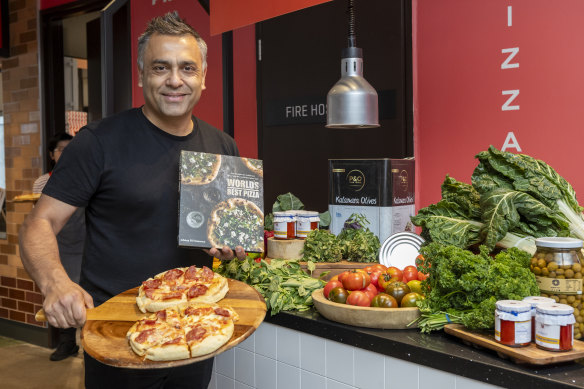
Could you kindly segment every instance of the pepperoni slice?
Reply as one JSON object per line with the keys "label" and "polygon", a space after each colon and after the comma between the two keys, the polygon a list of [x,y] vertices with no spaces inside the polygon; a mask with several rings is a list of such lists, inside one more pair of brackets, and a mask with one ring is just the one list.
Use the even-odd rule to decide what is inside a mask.
{"label": "pepperoni slice", "polygon": [[215,311],[215,314],[226,317],[230,317],[230,313],[229,310],[222,308],[215,308],[214,313]]}
{"label": "pepperoni slice", "polygon": [[180,343],[180,342],[182,338],[181,337],[177,337],[179,338],[176,338],[170,341],[164,343],[162,346],[171,345],[175,344]]}
{"label": "pepperoni slice", "polygon": [[170,289],[173,291],[183,291],[187,289],[188,287],[184,285],[175,285],[170,287]]}
{"label": "pepperoni slice", "polygon": [[167,315],[165,310],[160,310],[162,311],[158,311],[156,314],[159,320],[163,321],[167,321],[166,320]]}
{"label": "pepperoni slice", "polygon": [[195,285],[190,288],[187,294],[187,296],[189,299],[197,297],[203,295],[207,292],[208,288],[207,286],[198,284],[200,285]]}
{"label": "pepperoni slice", "polygon": [[163,282],[159,279],[151,279],[153,280],[148,280],[143,282],[142,285],[143,285],[145,289],[155,289],[159,287],[162,283]]}
{"label": "pepperoni slice", "polygon": [[202,280],[208,282],[212,281],[214,277],[214,271],[209,268],[205,266],[204,265],[202,269],[201,276]]}
{"label": "pepperoni slice", "polygon": [[171,293],[166,293],[162,298],[162,300],[179,299],[181,299],[182,295],[182,293],[180,292],[173,292]]}
{"label": "pepperoni slice", "polygon": [[204,336],[206,332],[205,328],[200,327],[196,327],[190,331],[186,334],[186,340],[190,342],[191,341],[201,340]]}
{"label": "pepperoni slice", "polygon": [[147,297],[151,299],[154,297],[155,289],[145,289],[144,292],[146,296]]}
{"label": "pepperoni slice", "polygon": [[204,315],[208,314],[212,312],[212,308],[211,307],[199,308],[192,307],[188,307],[185,311],[185,315],[189,315],[193,316]]}
{"label": "pepperoni slice", "polygon": [[169,270],[164,274],[163,279],[166,281],[173,281],[179,278],[183,273],[183,271],[179,269],[176,268],[174,269]]}
{"label": "pepperoni slice", "polygon": [[142,322],[143,325],[150,326],[155,324],[156,322],[156,320],[154,320],[144,319]]}
{"label": "pepperoni slice", "polygon": [[144,331],[143,331],[135,338],[135,342],[140,343],[144,343],[148,338],[155,330],[156,329],[149,329]]}
{"label": "pepperoni slice", "polygon": [[185,273],[185,279],[189,280],[193,280],[197,279],[197,273],[198,269],[197,267],[193,265],[194,266],[189,267]]}

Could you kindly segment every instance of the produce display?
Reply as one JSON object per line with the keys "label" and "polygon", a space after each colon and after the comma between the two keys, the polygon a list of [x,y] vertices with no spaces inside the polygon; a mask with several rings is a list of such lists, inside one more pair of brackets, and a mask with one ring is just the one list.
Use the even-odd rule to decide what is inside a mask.
{"label": "produce display", "polygon": [[462,324],[469,329],[494,329],[495,302],[499,300],[520,300],[528,296],[539,296],[539,290],[535,277],[530,269],[531,255],[516,248],[505,249],[493,257],[489,255],[489,248],[481,245],[479,254],[451,245],[443,245],[435,241],[422,247],[417,261],[418,267],[429,276],[422,284],[422,289],[425,293],[425,298],[417,304],[422,314],[418,324],[423,333],[441,329],[448,323]]}
{"label": "produce display", "polygon": [[422,288],[422,282],[427,276],[418,271],[415,266],[408,266],[402,270],[395,267],[388,268],[380,263],[360,269],[345,271],[331,279],[325,286],[323,290],[324,297],[335,303],[367,307],[389,308],[408,307],[416,307],[418,302],[424,299]]}
{"label": "produce display", "polygon": [[[293,310],[304,311],[309,309],[312,305],[312,292],[323,287],[325,282],[307,275],[302,269],[298,260],[290,260],[272,259],[269,263],[263,259],[258,262],[250,257],[242,261],[238,260],[223,261],[216,271],[226,277],[244,282],[256,289],[265,299],[267,308],[271,310],[271,316],[283,310]],[[314,264],[308,261],[308,270],[314,270]]]}
{"label": "produce display", "polygon": [[411,219],[414,224],[422,227],[422,236],[428,241],[433,241],[462,248],[468,248],[479,244],[484,245],[491,251],[497,246],[505,248],[516,246],[531,254],[535,252],[534,237],[572,236],[584,240],[584,219],[572,186],[551,167],[544,162],[523,154],[516,154],[500,151],[492,146],[487,150],[479,153],[476,157],[480,162],[472,174],[472,185],[459,182],[447,175],[442,185],[442,199],[437,203],[422,209]]}
{"label": "produce display", "polygon": [[359,262],[377,262],[379,254],[380,244],[379,238],[365,226],[370,224],[362,214],[353,214],[345,221],[343,230],[336,236],[327,230],[319,230],[311,231],[306,238],[303,252],[304,260],[315,262],[337,262],[344,259],[348,261]]}

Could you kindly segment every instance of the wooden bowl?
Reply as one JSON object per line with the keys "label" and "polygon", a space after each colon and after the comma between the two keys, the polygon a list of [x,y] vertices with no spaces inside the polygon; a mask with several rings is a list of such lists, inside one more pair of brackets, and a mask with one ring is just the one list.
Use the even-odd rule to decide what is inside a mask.
{"label": "wooden bowl", "polygon": [[362,307],[336,303],[330,301],[325,298],[323,294],[323,289],[317,289],[312,294],[313,302],[315,307],[321,315],[330,320],[350,325],[370,328],[393,329],[406,329],[417,328],[417,323],[407,326],[420,316],[419,308],[388,308]]}

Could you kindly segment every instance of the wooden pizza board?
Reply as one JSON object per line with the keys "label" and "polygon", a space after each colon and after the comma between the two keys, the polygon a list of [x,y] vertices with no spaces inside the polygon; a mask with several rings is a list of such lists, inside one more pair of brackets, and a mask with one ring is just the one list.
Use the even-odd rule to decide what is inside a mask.
{"label": "wooden pizza board", "polygon": [[538,348],[534,342],[528,346],[522,347],[511,347],[498,343],[495,339],[493,331],[471,331],[466,329],[463,325],[457,324],[447,324],[444,328],[445,332],[452,335],[460,338],[464,341],[474,345],[496,351],[499,356],[503,358],[510,359],[514,362],[520,364],[545,365],[576,360],[584,357],[584,342],[578,340],[574,340],[573,345],[573,349],[569,351],[549,351]]}
{"label": "wooden pizza board", "polygon": [[[166,368],[191,364],[210,358],[239,344],[249,337],[259,326],[263,322],[267,309],[263,298],[254,288],[240,281],[229,279],[229,290],[225,298],[216,303],[221,306],[230,306],[238,313],[239,319],[235,324],[235,329],[231,340],[219,349],[212,353],[198,357],[180,360],[159,362],[146,360],[134,353],[130,347],[125,334],[135,321],[144,316],[137,308],[138,315],[129,321],[111,320],[88,320],[82,329],[81,338],[84,351],[97,360],[111,366],[139,369]],[[131,312],[129,305],[136,305],[135,298],[138,292],[138,286],[118,295],[115,307],[120,308],[122,312]],[[101,306],[111,302],[109,300]]]}
{"label": "wooden pizza board", "polygon": [[332,302],[326,299],[323,294],[323,288],[313,291],[312,296],[314,305],[318,312],[327,319],[345,324],[363,327],[387,329],[402,329],[417,328],[417,323],[410,324],[417,319],[420,315],[419,309],[414,307],[392,308],[360,307]]}

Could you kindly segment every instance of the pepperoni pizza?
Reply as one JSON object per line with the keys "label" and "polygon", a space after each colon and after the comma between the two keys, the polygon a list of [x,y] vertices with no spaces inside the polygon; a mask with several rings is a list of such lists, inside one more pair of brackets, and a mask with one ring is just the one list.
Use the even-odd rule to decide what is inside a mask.
{"label": "pepperoni pizza", "polygon": [[188,268],[176,268],[161,273],[143,282],[139,289],[138,295],[136,299],[139,309],[143,312],[156,312],[165,309],[176,307],[184,307],[193,303],[214,303],[222,299],[228,291],[228,283],[226,278],[214,272],[208,267],[197,268],[195,265]]}
{"label": "pepperoni pizza", "polygon": [[222,307],[215,304],[196,304],[179,310],[167,309],[159,311],[135,323],[128,331],[126,336],[133,351],[138,355],[154,361],[164,361],[184,359],[191,357],[196,357],[212,353],[220,348],[230,340],[234,331],[234,321],[238,321],[238,315],[230,307]]}

